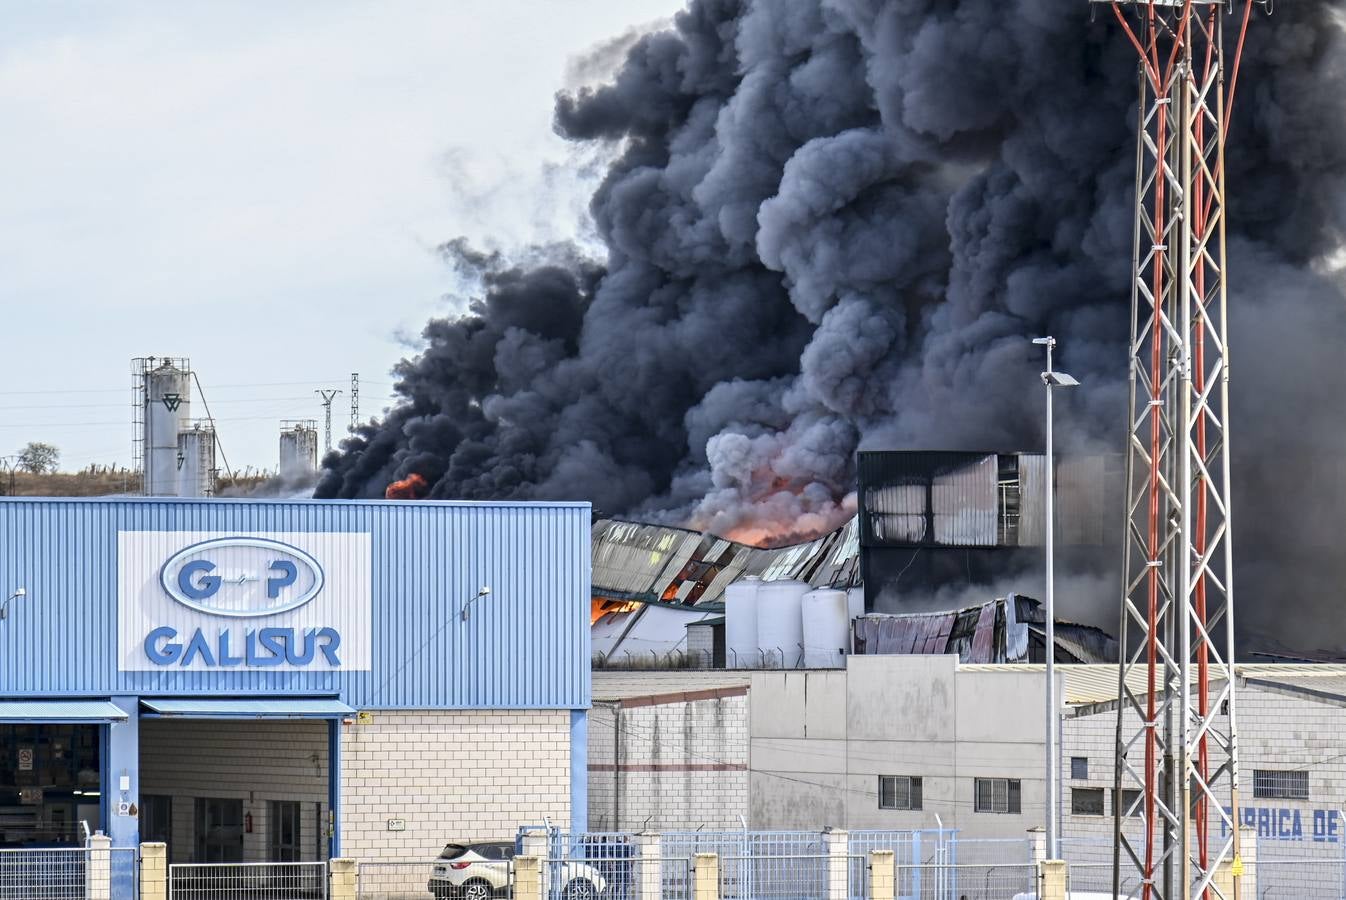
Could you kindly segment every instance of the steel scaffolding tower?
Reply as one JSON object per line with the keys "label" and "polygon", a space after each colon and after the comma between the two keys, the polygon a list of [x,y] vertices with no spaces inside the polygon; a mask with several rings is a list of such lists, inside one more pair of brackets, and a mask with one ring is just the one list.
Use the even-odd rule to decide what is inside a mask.
{"label": "steel scaffolding tower", "polygon": [[[1252,0],[1131,0],[1111,3],[1114,15],[1139,56],[1140,103],[1138,108],[1124,590],[1122,600],[1114,804],[1114,887],[1118,894],[1145,898],[1240,897],[1241,870],[1235,698],[1230,670],[1234,640],[1228,412],[1225,141]],[[1225,49],[1223,20],[1236,10],[1239,36],[1232,54]]]}

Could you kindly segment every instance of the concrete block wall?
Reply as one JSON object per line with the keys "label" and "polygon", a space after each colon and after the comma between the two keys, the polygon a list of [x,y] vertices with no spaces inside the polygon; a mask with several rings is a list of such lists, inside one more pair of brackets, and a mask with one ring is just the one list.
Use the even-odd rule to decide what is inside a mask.
{"label": "concrete block wall", "polygon": [[730,688],[684,694],[630,699],[618,703],[596,704],[589,716],[589,827],[593,830],[665,830],[698,828],[738,828],[748,809],[748,699],[745,688]]}
{"label": "concrete block wall", "polygon": [[[1346,708],[1335,703],[1246,684],[1238,690],[1240,758],[1240,797],[1244,813],[1253,817],[1245,823],[1257,837],[1266,859],[1286,858],[1340,860],[1346,851],[1346,817],[1339,811],[1346,808],[1346,758],[1341,758],[1340,735],[1346,731]],[[1080,841],[1075,851],[1087,854],[1091,843],[1105,843],[1111,839],[1113,800],[1112,796],[1116,711],[1105,709],[1091,715],[1066,718],[1063,725],[1062,758],[1063,796],[1063,837]],[[1280,770],[1303,769],[1309,772],[1309,800],[1302,801],[1254,796],[1254,771],[1259,769]],[[1106,806],[1102,817],[1071,814],[1071,788],[1103,788]],[[1088,759],[1088,779],[1071,779],[1071,757]],[[1136,717],[1128,711],[1125,726],[1130,732],[1136,728]]]}
{"label": "concrete block wall", "polygon": [[170,862],[193,861],[197,850],[197,800],[204,798],[242,799],[244,813],[252,816],[253,830],[243,835],[244,861],[264,861],[270,858],[269,800],[299,801],[301,860],[325,859],[328,787],[328,725],[321,721],[235,721],[144,719],[141,723],[140,792],[144,795],[158,795],[171,797]]}
{"label": "concrete block wall", "polygon": [[[477,711],[372,711],[368,723],[342,726],[342,855],[366,860],[431,858],[451,839],[512,839],[520,824],[539,824],[545,818],[565,828],[570,822],[570,714],[568,710],[481,710]],[[399,820],[406,830],[390,830],[389,820]]]}

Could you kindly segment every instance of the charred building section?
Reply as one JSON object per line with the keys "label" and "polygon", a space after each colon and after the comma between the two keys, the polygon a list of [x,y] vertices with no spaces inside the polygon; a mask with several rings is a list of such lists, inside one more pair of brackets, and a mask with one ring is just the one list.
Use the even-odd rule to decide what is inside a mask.
{"label": "charred building section", "polygon": [[[1043,582],[1046,470],[1044,455],[1036,452],[954,451],[863,451],[858,454],[859,535],[866,608],[872,612],[902,613],[949,607],[951,590],[987,588],[996,596],[1039,593]],[[1058,459],[1056,470],[1058,576],[1087,575],[1091,583],[1115,584],[1106,577],[1115,570],[1122,502],[1122,458],[1118,455],[1082,455]],[[1071,616],[1094,605],[1092,597],[1071,597],[1068,590],[1061,600],[1062,611]]]}

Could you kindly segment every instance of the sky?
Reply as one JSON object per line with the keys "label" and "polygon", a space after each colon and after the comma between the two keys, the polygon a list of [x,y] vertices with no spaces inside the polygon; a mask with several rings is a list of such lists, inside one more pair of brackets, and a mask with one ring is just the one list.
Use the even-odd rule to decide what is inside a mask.
{"label": "sky", "polygon": [[[332,406],[334,443],[350,421],[349,373],[360,372],[362,417],[376,414],[390,399],[392,364],[411,351],[427,318],[451,313],[464,300],[434,248],[460,235],[483,247],[509,250],[534,242],[585,236],[585,205],[600,148],[573,148],[550,129],[554,92],[604,75],[589,54],[634,29],[655,27],[678,10],[679,0],[491,0],[367,3],[321,0],[101,4],[57,1],[8,5],[0,38],[0,192],[0,456],[14,454],[28,441],[47,441],[62,449],[62,469],[131,463],[132,357],[188,357],[200,380],[231,469],[276,468],[278,420],[323,417],[316,388],[342,389]],[[205,416],[196,397],[192,416]]]}

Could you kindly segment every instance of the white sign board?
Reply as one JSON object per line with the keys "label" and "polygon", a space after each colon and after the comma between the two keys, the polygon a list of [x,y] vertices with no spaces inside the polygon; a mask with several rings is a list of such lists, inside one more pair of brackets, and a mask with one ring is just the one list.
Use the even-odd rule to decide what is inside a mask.
{"label": "white sign board", "polygon": [[18,750],[18,769],[21,771],[32,771],[34,767],[34,752],[32,747],[20,747]]}
{"label": "white sign board", "polygon": [[333,532],[246,533],[127,531],[118,534],[118,671],[369,671],[372,618],[370,534]]}

